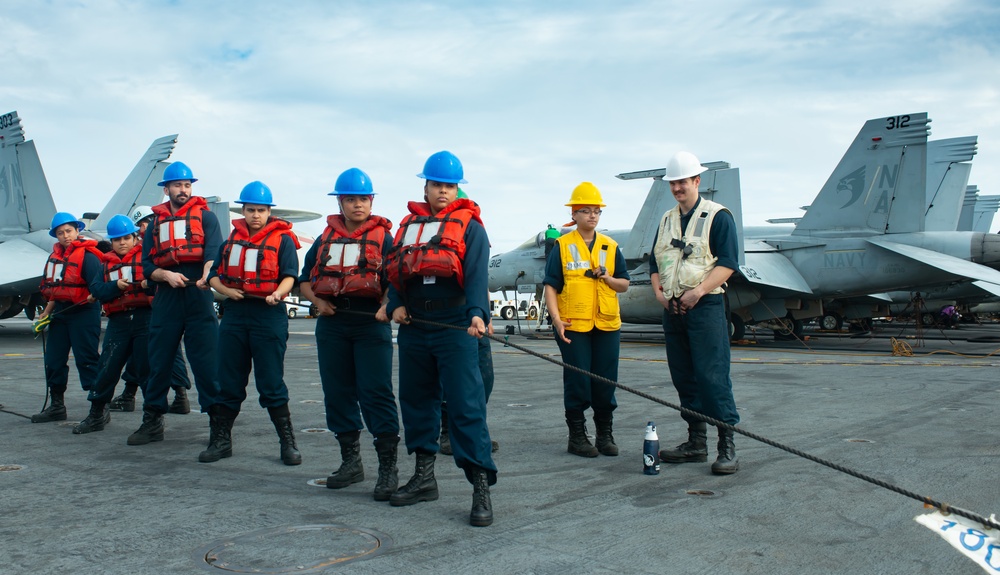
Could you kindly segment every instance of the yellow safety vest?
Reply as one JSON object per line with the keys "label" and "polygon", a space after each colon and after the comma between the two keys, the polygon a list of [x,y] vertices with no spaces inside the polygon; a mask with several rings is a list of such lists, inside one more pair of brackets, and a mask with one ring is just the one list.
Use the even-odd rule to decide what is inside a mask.
{"label": "yellow safety vest", "polygon": [[565,329],[569,331],[586,332],[594,328],[604,331],[620,330],[621,324],[619,303],[617,293],[602,280],[585,276],[587,271],[603,266],[609,275],[614,275],[617,249],[617,243],[609,237],[596,232],[592,251],[576,229],[558,239],[563,272],[564,286],[557,299],[560,316],[564,320],[571,320],[572,324]]}
{"label": "yellow safety vest", "polygon": [[[679,297],[683,292],[698,286],[715,266],[718,259],[711,251],[709,241],[711,226],[717,213],[729,210],[720,204],[702,198],[688,222],[687,233],[682,233],[680,218],[680,206],[676,206],[666,213],[659,227],[657,242],[653,249],[654,256],[658,266],[660,283],[666,298]],[[725,292],[721,286],[708,293],[716,294]],[[681,246],[690,246],[690,253],[684,258],[685,248]]]}

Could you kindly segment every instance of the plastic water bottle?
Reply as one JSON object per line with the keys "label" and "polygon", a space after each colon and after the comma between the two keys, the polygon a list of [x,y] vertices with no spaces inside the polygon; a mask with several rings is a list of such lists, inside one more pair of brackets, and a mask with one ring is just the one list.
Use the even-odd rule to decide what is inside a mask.
{"label": "plastic water bottle", "polygon": [[660,464],[658,456],[659,448],[659,443],[654,422],[650,421],[646,427],[643,445],[643,460],[644,464],[643,473],[647,475],[657,475],[660,471]]}

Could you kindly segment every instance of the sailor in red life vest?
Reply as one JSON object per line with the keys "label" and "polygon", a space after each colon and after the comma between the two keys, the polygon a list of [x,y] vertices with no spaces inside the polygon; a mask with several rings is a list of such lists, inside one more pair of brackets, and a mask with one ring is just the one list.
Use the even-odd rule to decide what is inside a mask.
{"label": "sailor in red life vest", "polygon": [[113,250],[103,255],[105,281],[93,286],[91,290],[94,297],[103,302],[108,321],[99,362],[97,380],[88,397],[91,407],[90,414],[73,429],[73,434],[83,434],[103,430],[110,420],[109,407],[118,380],[127,361],[132,363],[140,380],[145,379],[148,372],[148,326],[153,296],[143,275],[141,261],[141,245],[137,240],[138,229],[129,217],[118,214],[108,220],[106,237],[111,241]]}
{"label": "sailor in red life vest", "polygon": [[141,445],[163,440],[164,427],[163,416],[168,410],[167,393],[170,387],[174,361],[182,336],[194,377],[201,409],[208,412],[214,430],[216,419],[214,405],[218,391],[216,353],[218,341],[218,326],[213,294],[208,288],[207,277],[222,240],[218,219],[208,208],[204,198],[193,195],[192,185],[197,180],[188,166],[175,161],[164,170],[162,184],[168,201],[152,208],[155,215],[143,238],[142,247],[143,272],[147,282],[156,286],[149,327],[149,373],[143,388],[144,401],[142,426],[127,439],[128,445]]}
{"label": "sailor in red life vest", "polygon": [[[168,409],[168,413],[185,414],[190,413],[190,404],[186,393],[192,386],[187,370],[187,366],[183,356],[182,351],[179,346],[173,365],[171,387],[175,391],[175,396]],[[138,374],[134,361],[130,358],[126,364],[122,379],[126,382],[122,394],[112,399],[109,405],[111,411],[133,412],[135,408],[135,395],[139,388],[141,379]],[[147,228],[155,215],[150,206],[140,205],[134,208],[131,214],[131,220],[138,229],[136,245],[139,246]]]}
{"label": "sailor in red life vest", "polygon": [[[390,497],[390,504],[398,507],[439,498],[433,470],[440,428],[441,399],[448,401],[451,446],[456,462],[474,488],[470,525],[487,526],[494,522],[489,487],[496,482],[497,469],[491,454],[491,440],[487,426],[485,393],[478,362],[477,337],[484,336],[489,315],[487,276],[489,241],[476,204],[467,199],[457,199],[457,184],[465,182],[461,161],[448,151],[432,154],[418,177],[425,178],[424,202],[409,202],[410,213],[401,223],[386,270],[391,283],[387,311],[400,326],[397,337],[399,352],[399,399],[408,453],[416,453],[415,471],[409,482]],[[463,327],[467,333],[454,329],[433,326],[410,318]]]}
{"label": "sailor in red life vest", "polygon": [[337,196],[341,213],[327,216],[328,226],[306,254],[300,281],[300,294],[317,307],[319,315],[316,324],[317,352],[326,408],[327,427],[335,434],[340,447],[342,462],[338,470],[327,478],[327,488],[338,489],[365,480],[360,451],[360,431],[366,424],[373,437],[379,464],[373,499],[387,502],[398,486],[397,451],[399,440],[399,419],[392,383],[392,338],[384,297],[387,284],[383,264],[392,246],[391,221],[371,213],[374,193],[370,176],[358,168],[350,168],[339,176],[330,195]]}
{"label": "sailor in red life vest", "polygon": [[243,219],[233,220],[233,231],[221,247],[209,280],[212,287],[226,297],[219,335],[219,391],[216,405],[218,425],[213,427],[213,438],[208,448],[199,455],[199,462],[212,462],[232,455],[231,429],[245,399],[252,364],[261,407],[267,409],[279,437],[281,459],[285,465],[299,465],[302,460],[295,441],[288,405],[288,390],[283,380],[283,366],[288,336],[288,319],[286,306],[282,301],[294,287],[298,273],[297,249],[301,246],[289,222],[270,216],[273,203],[271,190],[261,182],[254,181],[244,187],[237,203],[242,205]]}
{"label": "sailor in red life vest", "polygon": [[48,302],[38,320],[42,320],[51,315],[44,356],[45,375],[51,398],[51,405],[31,417],[32,422],[62,421],[67,419],[64,398],[69,376],[68,358],[71,347],[84,391],[91,390],[97,378],[98,352],[101,324],[99,307],[88,288],[101,282],[103,277],[100,259],[102,253],[98,250],[96,241],[78,236],[86,225],[67,212],[57,212],[52,220],[49,234],[58,240],[46,264],[40,292]]}

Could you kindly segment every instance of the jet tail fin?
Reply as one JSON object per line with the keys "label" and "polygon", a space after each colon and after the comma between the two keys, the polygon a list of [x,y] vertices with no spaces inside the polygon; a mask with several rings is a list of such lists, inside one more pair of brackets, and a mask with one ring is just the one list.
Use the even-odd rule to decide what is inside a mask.
{"label": "jet tail fin", "polygon": [[971,231],[976,232],[989,233],[991,227],[996,213],[1000,204],[1000,196],[994,195],[988,196],[978,196],[974,209],[972,228]]}
{"label": "jet tail fin", "polygon": [[[626,260],[647,259],[653,248],[653,239],[664,214],[676,204],[668,182],[664,181],[665,168],[618,174],[616,178],[623,180],[653,178],[652,185],[633,225],[627,239],[621,247]],[[727,207],[733,214],[736,221],[739,245],[743,246],[741,195],[739,169],[730,167],[729,162],[708,162],[701,164],[709,169],[701,175],[700,194]],[[742,248],[740,254],[740,264],[745,263]]]}
{"label": "jet tail fin", "polygon": [[178,136],[176,134],[159,138],[153,142],[90,227],[93,231],[104,232],[109,219],[116,214],[129,215],[136,205],[155,205],[164,202],[163,188],[157,185],[167,164],[164,162],[171,154],[176,144]]}
{"label": "jet tail fin", "polygon": [[959,220],[963,199],[973,165],[969,163],[977,152],[977,136],[969,136],[928,142],[927,151],[928,156],[926,202],[924,221],[924,231],[956,231]]}
{"label": "jet tail fin", "polygon": [[866,122],[794,231],[793,235],[839,236],[865,234],[871,235],[922,231],[926,204],[927,141],[930,120],[925,112],[873,119]]}
{"label": "jet tail fin", "polygon": [[21,121],[16,111],[0,115],[0,240],[30,232],[48,229],[56,210],[38,155],[33,142],[25,139]]}
{"label": "jet tail fin", "polygon": [[969,184],[966,188],[958,222],[957,231],[972,231],[975,218],[975,207],[978,201],[979,193],[978,186]]}

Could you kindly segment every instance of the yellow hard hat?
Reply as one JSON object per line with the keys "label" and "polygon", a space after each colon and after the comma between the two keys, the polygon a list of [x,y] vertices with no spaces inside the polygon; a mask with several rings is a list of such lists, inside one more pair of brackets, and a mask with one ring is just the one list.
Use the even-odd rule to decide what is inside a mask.
{"label": "yellow hard hat", "polygon": [[607,205],[603,203],[601,194],[597,187],[593,184],[589,182],[582,182],[573,191],[569,203],[565,204],[566,206],[583,205],[596,205],[603,208]]}

